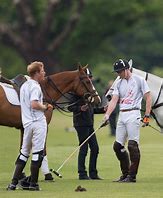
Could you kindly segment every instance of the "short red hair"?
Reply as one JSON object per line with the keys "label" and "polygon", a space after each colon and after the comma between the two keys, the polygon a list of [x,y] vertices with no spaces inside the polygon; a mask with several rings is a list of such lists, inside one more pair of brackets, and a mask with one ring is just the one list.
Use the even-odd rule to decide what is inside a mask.
{"label": "short red hair", "polygon": [[32,77],[36,74],[34,73],[40,72],[41,68],[45,66],[44,65],[42,62],[35,61],[33,62],[27,66],[27,72],[30,77]]}

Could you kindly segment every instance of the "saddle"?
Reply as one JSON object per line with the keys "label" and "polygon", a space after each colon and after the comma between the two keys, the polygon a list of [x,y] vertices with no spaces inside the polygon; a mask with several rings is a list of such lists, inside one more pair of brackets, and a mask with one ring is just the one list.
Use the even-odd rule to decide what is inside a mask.
{"label": "saddle", "polygon": [[16,91],[19,97],[20,93],[20,88],[25,81],[27,81],[27,78],[22,74],[20,74],[18,75],[14,78],[10,80],[11,79],[8,79],[1,75],[0,78],[0,82],[9,84],[13,86],[13,87]]}

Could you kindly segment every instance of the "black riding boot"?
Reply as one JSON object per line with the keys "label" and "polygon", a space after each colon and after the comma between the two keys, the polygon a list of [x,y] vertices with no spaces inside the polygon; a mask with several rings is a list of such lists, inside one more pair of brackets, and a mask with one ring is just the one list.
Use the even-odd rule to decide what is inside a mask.
{"label": "black riding boot", "polygon": [[127,151],[126,151],[122,154],[124,155],[124,159],[120,159],[119,162],[120,160],[120,166],[122,174],[123,175],[126,177],[128,175],[129,169],[129,157]]}
{"label": "black riding boot", "polygon": [[123,146],[119,143],[115,141],[113,147],[114,150],[117,157],[120,162],[120,166],[122,174],[122,175],[119,179],[115,180],[115,182],[119,182],[123,180],[127,177],[129,170],[129,157],[128,153],[125,149],[124,146]]}
{"label": "black riding boot", "polygon": [[130,140],[128,144],[129,154],[130,152],[130,158],[131,164],[129,170],[129,175],[135,179],[136,179],[136,176],[137,174],[140,161],[140,150],[139,150],[137,142]]}
{"label": "black riding boot", "polygon": [[17,185],[18,183],[18,179],[19,181],[20,175],[21,175],[23,170],[25,166],[25,163],[21,163],[23,164],[16,164],[15,170],[14,173],[12,180],[12,184]]}
{"label": "black riding boot", "polygon": [[17,164],[16,165],[15,170],[13,175],[12,182],[8,185],[7,189],[8,191],[12,191],[16,189],[16,185],[17,185],[21,174],[24,168],[26,163],[19,163]]}

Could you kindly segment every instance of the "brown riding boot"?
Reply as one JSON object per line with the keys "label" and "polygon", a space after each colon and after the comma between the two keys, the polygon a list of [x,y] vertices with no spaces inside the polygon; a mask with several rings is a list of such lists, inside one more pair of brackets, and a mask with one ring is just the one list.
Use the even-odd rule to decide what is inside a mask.
{"label": "brown riding boot", "polygon": [[129,151],[131,164],[129,168],[129,172],[128,175],[122,182],[130,183],[131,182],[136,182],[136,177],[138,170],[140,159],[140,151],[138,145],[138,143],[137,142],[133,140],[129,140],[128,147],[128,149]]}

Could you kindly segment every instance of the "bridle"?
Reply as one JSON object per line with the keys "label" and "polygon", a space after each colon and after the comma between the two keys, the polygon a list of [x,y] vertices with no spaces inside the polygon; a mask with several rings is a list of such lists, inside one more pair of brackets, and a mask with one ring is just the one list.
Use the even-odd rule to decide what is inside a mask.
{"label": "bridle", "polygon": [[[162,83],[159,90],[158,95],[155,102],[154,103],[152,107],[152,110],[154,110],[158,108],[163,106],[163,102],[158,103],[160,102],[159,101],[163,87],[163,83]],[[151,115],[153,116],[160,128],[163,128],[163,125],[160,124],[157,119],[153,111],[151,111]],[[146,71],[145,80],[147,81],[149,76],[147,72]]]}
{"label": "bridle", "polygon": [[60,94],[60,97],[64,97],[68,102],[57,102],[57,100],[54,100],[49,94],[46,88],[44,88],[41,84],[42,92],[43,90],[44,100],[43,98],[44,102],[46,102],[52,105],[54,109],[56,109],[60,111],[61,110],[67,112],[64,108],[65,107],[61,107],[61,105],[65,105],[71,103],[71,98],[66,95],[67,94],[62,93],[62,92],[57,86],[54,81],[49,77],[51,76],[47,76],[46,78],[45,76],[45,80],[47,80],[48,85],[55,91]]}
{"label": "bridle", "polygon": [[[99,96],[96,90],[95,89],[92,91],[91,92],[88,86],[87,82],[90,82],[92,85],[93,86],[92,82],[91,81],[88,77],[87,75],[81,75],[83,76],[79,76],[80,82],[84,85],[85,89],[89,92],[87,92],[84,94],[84,98],[86,102],[91,103],[93,99],[95,96]],[[78,85],[76,89],[77,91],[78,87]]]}
{"label": "bridle", "polygon": [[[64,107],[60,107],[64,105],[64,106],[68,107],[68,105],[74,105],[79,102],[78,101],[74,102],[72,102],[71,97],[69,97],[59,89],[55,83],[51,78],[50,76],[47,76],[45,79],[50,87],[55,91],[60,94],[60,97],[62,97],[68,101],[66,102],[58,102],[51,97],[46,88],[41,85],[42,90],[43,92],[44,98],[44,102],[47,102],[51,104],[55,109],[63,111],[68,112]],[[76,92],[79,87],[80,83],[81,82],[87,91],[83,96],[85,101],[87,102],[91,102],[95,96],[99,96],[98,95],[96,91],[96,90],[91,91],[88,86],[87,82],[85,79],[89,80],[87,76],[86,75],[80,76],[79,75],[79,79],[80,81],[78,85],[77,85],[75,90],[73,91]],[[74,93],[70,93],[70,95],[74,95]]]}
{"label": "bridle", "polygon": [[[158,102],[160,98],[161,92],[163,88],[163,82],[160,87],[156,101],[155,100],[153,107],[152,105],[152,109],[155,109],[160,107],[163,106],[163,102],[159,103]],[[147,82],[148,78],[148,74],[146,71],[145,79]]]}

